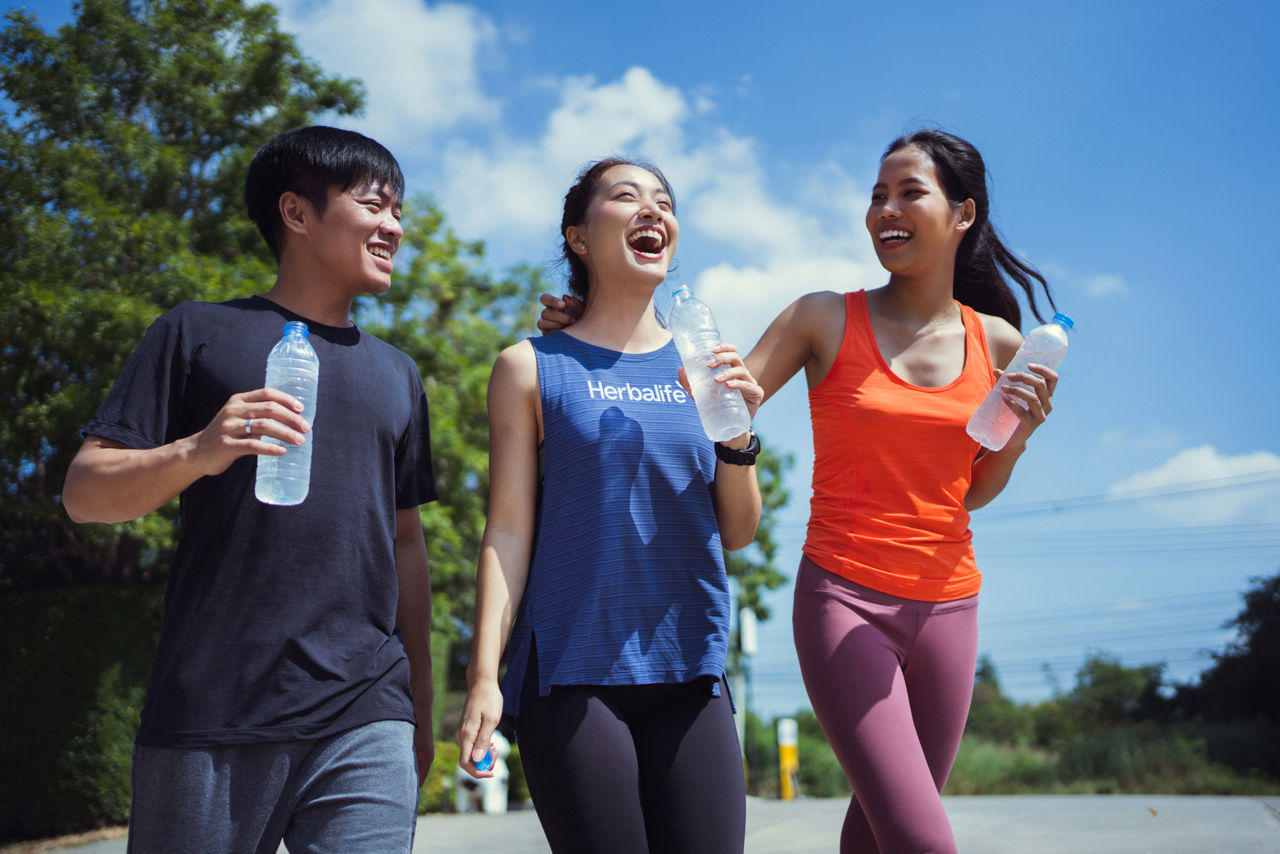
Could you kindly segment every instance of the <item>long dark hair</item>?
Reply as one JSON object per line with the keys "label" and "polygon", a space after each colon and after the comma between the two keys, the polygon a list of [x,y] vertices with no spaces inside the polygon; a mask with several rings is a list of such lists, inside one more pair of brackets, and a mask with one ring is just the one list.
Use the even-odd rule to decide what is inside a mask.
{"label": "long dark hair", "polygon": [[1005,276],[1017,283],[1025,294],[1034,316],[1044,322],[1037,305],[1032,279],[1038,281],[1051,307],[1056,307],[1045,278],[1035,269],[1017,257],[1004,245],[989,217],[990,209],[986,167],[981,155],[969,142],[945,131],[933,129],[921,129],[895,139],[884,152],[881,161],[900,149],[913,146],[924,152],[935,165],[941,187],[951,203],[960,205],[967,199],[973,199],[976,209],[975,221],[964,236],[957,251],[953,291],[955,299],[979,312],[1001,317],[1021,329],[1021,311],[1017,299]]}
{"label": "long dark hair", "polygon": [[569,227],[583,224],[591,199],[600,180],[606,171],[616,166],[634,166],[648,171],[657,178],[671,201],[673,214],[675,209],[675,197],[669,183],[661,171],[650,163],[617,157],[609,157],[590,164],[580,172],[574,184],[565,195],[560,230],[562,237],[561,251],[563,260],[567,265],[569,270],[567,285],[571,293],[585,302],[589,291],[589,275],[584,261],[572,250],[565,235]]}

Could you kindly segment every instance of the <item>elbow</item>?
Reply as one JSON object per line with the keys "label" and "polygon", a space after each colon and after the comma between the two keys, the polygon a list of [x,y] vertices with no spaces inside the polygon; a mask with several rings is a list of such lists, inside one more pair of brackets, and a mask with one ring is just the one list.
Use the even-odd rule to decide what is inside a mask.
{"label": "elbow", "polygon": [[110,523],[118,521],[126,521],[111,518],[92,512],[91,508],[72,493],[64,491],[62,498],[62,505],[71,521],[77,524],[98,523]]}
{"label": "elbow", "polygon": [[963,504],[966,511],[971,512],[986,506],[994,497],[994,495],[982,494],[978,494],[971,491],[965,497]]}
{"label": "elbow", "polygon": [[109,513],[110,505],[105,508],[97,506],[93,500],[92,491],[87,480],[73,462],[65,481],[60,499],[67,516],[76,524],[97,523],[111,523],[119,521],[127,521],[127,518],[117,518]]}
{"label": "elbow", "polygon": [[79,491],[75,485],[73,473],[69,473],[60,498],[64,510],[73,523],[82,524],[95,521],[88,512],[88,508],[83,501]]}
{"label": "elbow", "polygon": [[754,541],[758,527],[759,516],[758,513],[752,522],[721,531],[721,544],[723,549],[731,552],[740,550],[747,547]]}

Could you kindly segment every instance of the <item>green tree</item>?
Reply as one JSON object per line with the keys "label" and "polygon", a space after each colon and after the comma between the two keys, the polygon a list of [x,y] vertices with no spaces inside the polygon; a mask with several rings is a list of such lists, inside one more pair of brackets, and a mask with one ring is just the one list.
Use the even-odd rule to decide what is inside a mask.
{"label": "green tree", "polygon": [[763,602],[763,593],[776,589],[788,578],[778,570],[776,563],[778,548],[775,537],[776,513],[789,501],[789,494],[784,485],[783,474],[793,465],[793,455],[779,454],[764,449],[757,459],[757,477],[762,500],[762,515],[753,543],[748,548],[733,552],[727,552],[725,558],[727,574],[738,583],[737,609],[751,608],[761,621],[769,619],[771,610]]}
{"label": "green tree", "polygon": [[291,36],[279,31],[274,7],[228,0],[80,0],[73,22],[50,34],[28,13],[12,10],[0,35],[0,87],[11,105],[0,121],[0,279],[3,283],[6,322],[0,326],[0,387],[7,416],[0,423],[0,590],[144,580],[164,571],[173,538],[172,510],[120,526],[75,526],[66,519],[58,499],[65,471],[80,442],[78,435],[149,323],[164,310],[186,299],[220,300],[258,290],[271,278],[265,249],[241,212],[240,195],[248,159],[272,135],[325,113],[350,116],[362,106],[361,84],[326,75],[300,53]]}
{"label": "green tree", "polygon": [[979,658],[976,669],[974,690],[966,726],[966,735],[973,735],[1008,744],[1020,744],[1029,739],[1031,722],[1029,713],[1003,693],[995,665],[990,656],[984,654]]}
{"label": "green tree", "polygon": [[1162,697],[1164,663],[1125,668],[1115,656],[1102,652],[1090,654],[1077,672],[1076,685],[1066,699],[1077,721],[1087,726],[1096,727],[1154,719],[1162,715],[1166,704]]}
{"label": "green tree", "polygon": [[1244,594],[1244,605],[1239,614],[1223,626],[1237,630],[1237,636],[1223,652],[1214,654],[1215,664],[1202,674],[1197,685],[1182,687],[1179,693],[1181,704],[1197,716],[1214,721],[1265,721],[1273,727],[1280,727],[1280,643],[1280,572],[1268,578],[1253,578],[1253,587]]}

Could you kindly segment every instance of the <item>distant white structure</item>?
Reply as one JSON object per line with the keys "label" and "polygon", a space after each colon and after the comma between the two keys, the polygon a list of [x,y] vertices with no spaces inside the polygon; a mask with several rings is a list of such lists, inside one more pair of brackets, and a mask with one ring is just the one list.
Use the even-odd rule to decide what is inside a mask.
{"label": "distant white structure", "polygon": [[480,811],[489,814],[503,814],[507,812],[508,798],[509,770],[505,760],[510,753],[510,743],[500,732],[494,731],[492,740],[495,757],[493,768],[494,777],[477,779],[458,766],[455,771],[455,795],[457,813]]}

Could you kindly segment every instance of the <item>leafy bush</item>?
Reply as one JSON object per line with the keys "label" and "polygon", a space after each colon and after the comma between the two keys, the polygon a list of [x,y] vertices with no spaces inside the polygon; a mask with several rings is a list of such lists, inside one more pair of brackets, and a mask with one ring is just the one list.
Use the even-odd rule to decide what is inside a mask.
{"label": "leafy bush", "polygon": [[1268,723],[1262,720],[1251,723],[1204,723],[1191,726],[1187,731],[1194,737],[1203,740],[1208,758],[1214,762],[1223,764],[1242,773],[1251,774],[1259,773],[1280,778],[1280,725]]}
{"label": "leafy bush", "polygon": [[746,772],[746,789],[748,794],[760,797],[778,798],[780,789],[778,751],[776,740],[776,721],[772,725],[763,721],[755,714],[747,712],[744,727],[743,749]]}
{"label": "leafy bush", "polygon": [[526,803],[531,799],[519,751],[518,745],[513,743],[506,761],[510,775],[508,786],[508,801],[509,805]]}
{"label": "leafy bush", "polygon": [[418,814],[433,813],[450,813],[455,812],[454,794],[455,790],[455,775],[460,755],[460,749],[456,743],[437,741],[435,757],[427,776],[419,792]]}
{"label": "leafy bush", "polygon": [[800,794],[805,797],[825,798],[830,797],[851,797],[852,790],[839,763],[825,738],[819,739],[802,734],[798,741],[798,760],[799,764],[798,779]]}
{"label": "leafy bush", "polygon": [[1053,788],[1057,781],[1057,762],[1055,757],[1047,751],[996,743],[983,738],[965,735],[944,791],[948,794],[1016,794],[1043,791]]}
{"label": "leafy bush", "polygon": [[0,598],[0,685],[5,693],[0,702],[0,795],[0,838],[31,838],[70,833],[127,822],[130,802],[129,775],[132,749],[150,665],[158,636],[162,593],[156,587],[118,587],[114,588],[76,588],[10,594]]}
{"label": "leafy bush", "polygon": [[1098,793],[1135,792],[1182,794],[1239,794],[1257,790],[1261,781],[1239,776],[1224,766],[1210,761],[1203,741],[1166,730],[1147,727],[1128,727],[1076,737],[1064,744],[1059,752],[1059,769],[1064,780],[1092,781]]}

